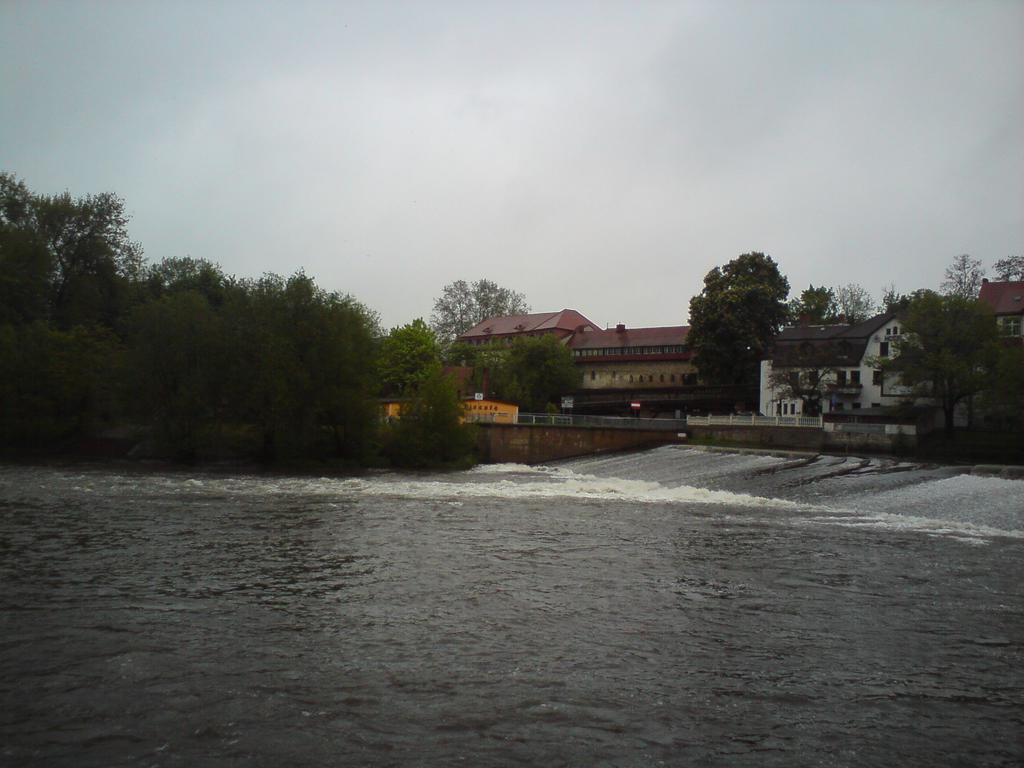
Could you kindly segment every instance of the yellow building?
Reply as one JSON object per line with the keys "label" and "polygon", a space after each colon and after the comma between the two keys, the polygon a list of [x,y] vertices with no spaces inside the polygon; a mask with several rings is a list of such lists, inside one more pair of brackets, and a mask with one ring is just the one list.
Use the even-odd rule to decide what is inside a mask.
{"label": "yellow building", "polygon": [[[463,415],[461,421],[466,422],[497,423],[516,424],[519,408],[514,404],[491,399],[478,400],[473,398],[465,398],[462,403],[463,407]],[[380,401],[380,412],[382,421],[391,421],[400,419],[403,407],[408,399],[386,399]]]}
{"label": "yellow building", "polygon": [[517,405],[497,400],[489,399],[478,400],[474,399],[464,399],[465,421],[474,422],[516,424],[519,410]]}

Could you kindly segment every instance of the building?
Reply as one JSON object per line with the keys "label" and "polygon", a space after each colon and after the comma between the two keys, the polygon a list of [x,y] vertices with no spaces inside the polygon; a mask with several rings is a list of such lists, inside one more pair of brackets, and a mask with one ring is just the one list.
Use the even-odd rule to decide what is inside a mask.
{"label": "building", "polygon": [[[470,422],[499,423],[516,424],[518,417],[518,405],[494,399],[487,399],[475,397],[461,397],[462,409],[461,422]],[[390,422],[402,419],[402,414],[410,400],[409,398],[384,398],[378,401],[381,421]]]}
{"label": "building", "polygon": [[689,326],[676,326],[631,328],[619,323],[614,329],[584,331],[574,334],[569,343],[574,362],[581,372],[581,388],[572,395],[573,412],[611,415],[679,418],[689,413],[718,412],[742,409],[756,398],[756,392],[740,387],[707,386],[701,382],[693,360],[693,352],[688,344]]}
{"label": "building", "polygon": [[993,309],[1001,336],[1018,339],[1024,345],[1024,281],[990,281],[984,278],[979,294],[979,299],[989,305]]}
{"label": "building", "polygon": [[[764,415],[816,415],[819,408],[822,413],[890,406],[906,401],[912,394],[909,389],[900,385],[898,377],[883,374],[878,363],[894,353],[893,342],[899,339],[902,330],[899,318],[893,313],[883,313],[856,325],[808,325],[785,328],[774,340],[771,357],[761,363],[759,410]],[[795,385],[785,384],[788,377]]]}
{"label": "building", "polygon": [[464,421],[476,423],[496,423],[513,424],[517,423],[519,408],[516,404],[494,399],[484,399],[466,398],[464,402]]}
{"label": "building", "polygon": [[697,373],[691,361],[692,353],[686,343],[689,326],[652,327],[628,329],[620,323],[615,329],[582,331],[574,334],[569,343],[575,364],[583,371],[582,389],[604,389],[627,388],[640,391],[660,389],[670,386],[697,384]]}
{"label": "building", "polygon": [[491,317],[484,320],[457,337],[456,341],[471,344],[511,343],[515,338],[548,335],[552,335],[565,342],[578,332],[594,330],[597,326],[576,310],[564,309],[556,312]]}

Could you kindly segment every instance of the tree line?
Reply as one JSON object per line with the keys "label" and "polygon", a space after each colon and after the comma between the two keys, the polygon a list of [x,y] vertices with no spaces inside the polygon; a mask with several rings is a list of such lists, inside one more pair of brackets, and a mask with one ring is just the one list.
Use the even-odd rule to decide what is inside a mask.
{"label": "tree line", "polygon": [[[270,461],[316,458],[355,464],[386,462],[404,466],[464,463],[471,452],[472,432],[459,423],[458,392],[445,367],[466,367],[473,390],[537,411],[552,408],[559,395],[579,387],[579,373],[566,346],[549,337],[523,338],[502,349],[457,344],[456,337],[488,316],[529,313],[525,296],[487,280],[457,281],[442,288],[429,325],[421,319],[384,333],[377,315],[350,295],[324,290],[302,272],[237,279],[205,259],[170,258],[151,265],[128,233],[124,201],[110,193],[83,196],[35,194],[10,173],[0,173],[0,451],[13,455],[58,449],[111,426],[137,425],[149,432],[152,453],[188,461],[219,456],[251,456]],[[858,322],[876,309],[867,292],[854,284],[833,289],[811,286],[789,301],[789,283],[770,256],[750,252],[708,272],[702,292],[690,301],[690,341],[701,378],[708,383],[751,384],[780,327],[792,322]],[[980,391],[1012,393],[1020,366],[997,342],[995,324],[968,321],[988,311],[975,300],[981,277],[980,262],[961,255],[947,271],[943,295],[921,290],[906,296],[887,288],[882,305],[906,314],[906,350],[890,364],[903,366],[904,379],[942,399],[956,401]],[[406,404],[401,422],[382,425],[377,402],[381,396],[401,398]],[[995,264],[999,277],[1024,278],[1024,258],[1010,257]]]}

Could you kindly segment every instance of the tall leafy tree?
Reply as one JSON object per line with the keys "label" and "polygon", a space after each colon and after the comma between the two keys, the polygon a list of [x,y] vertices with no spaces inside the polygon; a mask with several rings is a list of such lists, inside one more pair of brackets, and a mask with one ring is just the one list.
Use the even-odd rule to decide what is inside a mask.
{"label": "tall leafy tree", "polygon": [[822,286],[817,288],[811,284],[808,288],[801,292],[800,297],[789,302],[789,322],[795,324],[805,323],[813,325],[831,324],[836,322],[838,313],[835,295],[832,289]]}
{"label": "tall leafy tree", "polygon": [[194,461],[209,442],[205,431],[225,421],[227,405],[226,399],[231,349],[225,334],[223,319],[200,292],[190,290],[170,294],[136,308],[131,321],[132,332],[131,357],[135,388],[138,393],[136,405],[140,415],[153,425],[160,445],[181,460]]}
{"label": "tall leafy tree", "polygon": [[752,384],[757,380],[760,361],[771,340],[788,318],[786,300],[789,290],[789,283],[779,270],[775,261],[762,253],[752,252],[740,256],[721,267],[716,267],[706,275],[702,292],[691,299],[689,344],[695,349],[695,361],[701,376],[709,382],[722,384]]}
{"label": "tall leafy tree", "polygon": [[856,282],[835,288],[836,301],[839,312],[843,317],[846,323],[850,325],[855,325],[868,319],[875,314],[876,308],[870,293]]}
{"label": "tall leafy tree", "polygon": [[142,267],[142,249],[128,236],[127,225],[128,220],[123,200],[111,193],[102,193],[74,199],[69,193],[47,196],[30,193],[24,185],[9,174],[0,174],[0,248],[5,252],[3,260],[7,266],[7,252],[12,249],[23,261],[30,252],[33,266],[40,260],[46,260],[48,320],[60,329],[68,329],[75,325],[97,323],[113,326],[127,307],[129,283],[137,278]]}
{"label": "tall leafy tree", "polygon": [[442,343],[447,343],[488,317],[529,313],[530,309],[523,294],[500,286],[486,278],[470,283],[460,279],[443,287],[441,295],[435,300],[431,321],[431,325]]}
{"label": "tall leafy tree", "polygon": [[952,435],[954,427],[954,413],[957,405],[966,398],[981,392],[992,385],[1001,355],[998,333],[990,308],[978,300],[956,295],[941,296],[932,292],[919,293],[909,304],[903,320],[903,332],[896,343],[896,355],[880,363],[885,371],[899,374],[902,383],[911,388],[917,397],[934,399],[943,410],[946,435]]}
{"label": "tall leafy tree", "polygon": [[422,319],[416,319],[412,323],[392,329],[381,345],[378,369],[383,391],[387,394],[401,394],[409,390],[414,389],[441,365],[441,351],[435,335]]}
{"label": "tall leafy tree", "polygon": [[498,397],[514,402],[527,411],[543,412],[562,395],[577,389],[580,384],[581,371],[573,364],[571,351],[555,337],[547,335],[536,337],[518,338],[508,349],[491,356],[491,386]]}
{"label": "tall leafy tree", "polygon": [[995,262],[993,269],[998,280],[1003,281],[1024,281],[1024,256],[1017,255],[1006,257]]}
{"label": "tall leafy tree", "polygon": [[946,270],[942,284],[942,292],[946,295],[970,299],[977,298],[984,275],[980,260],[972,258],[968,253],[957,256]]}
{"label": "tall leafy tree", "polygon": [[462,423],[463,405],[458,396],[455,382],[438,367],[434,367],[410,392],[411,398],[404,404],[400,420],[388,427],[385,437],[385,453],[395,466],[410,467],[440,466],[471,463],[475,432],[470,425]]}
{"label": "tall leafy tree", "polygon": [[372,438],[376,409],[374,399],[375,336],[379,333],[376,317],[351,297],[323,291],[301,271],[287,279],[272,274],[255,281],[242,281],[230,293],[225,306],[234,365],[229,398],[242,419],[256,426],[260,434],[261,452],[266,460],[326,452],[324,438],[330,436],[331,453],[354,460],[365,456]]}

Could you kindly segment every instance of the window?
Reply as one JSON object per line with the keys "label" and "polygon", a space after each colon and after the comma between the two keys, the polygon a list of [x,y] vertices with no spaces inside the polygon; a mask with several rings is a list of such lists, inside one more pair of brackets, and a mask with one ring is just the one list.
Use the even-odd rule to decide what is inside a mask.
{"label": "window", "polygon": [[634,379],[634,376],[631,374],[629,377],[629,382],[632,383],[633,383]]}
{"label": "window", "polygon": [[882,404],[878,403],[871,403],[871,407],[874,408],[880,408]]}
{"label": "window", "polygon": [[844,404],[840,402],[839,402],[835,404],[834,409],[834,410],[838,411],[842,411],[844,408]]}
{"label": "window", "polygon": [[1000,319],[1000,333],[1004,336],[1021,336],[1022,320],[1021,316],[1005,316]]}
{"label": "window", "polygon": [[670,374],[670,380],[673,384],[676,380],[676,376],[673,372],[673,374]]}
{"label": "window", "polygon": [[850,372],[850,383],[856,385],[860,384],[860,370],[855,370]]}
{"label": "window", "polygon": [[596,377],[596,371],[592,370],[590,373],[590,377],[591,381],[594,381]]}
{"label": "window", "polygon": [[858,402],[854,402],[852,405],[852,409],[859,409],[861,408],[861,404]]}
{"label": "window", "polygon": [[889,342],[880,342],[879,347],[879,357],[889,357]]}
{"label": "window", "polygon": [[665,378],[664,374],[660,374],[660,382],[664,384]]}
{"label": "window", "polygon": [[872,384],[879,387],[882,383],[882,370],[874,370],[872,373]]}
{"label": "window", "polygon": [[847,381],[847,373],[845,370],[837,371],[837,386],[845,386]]}

